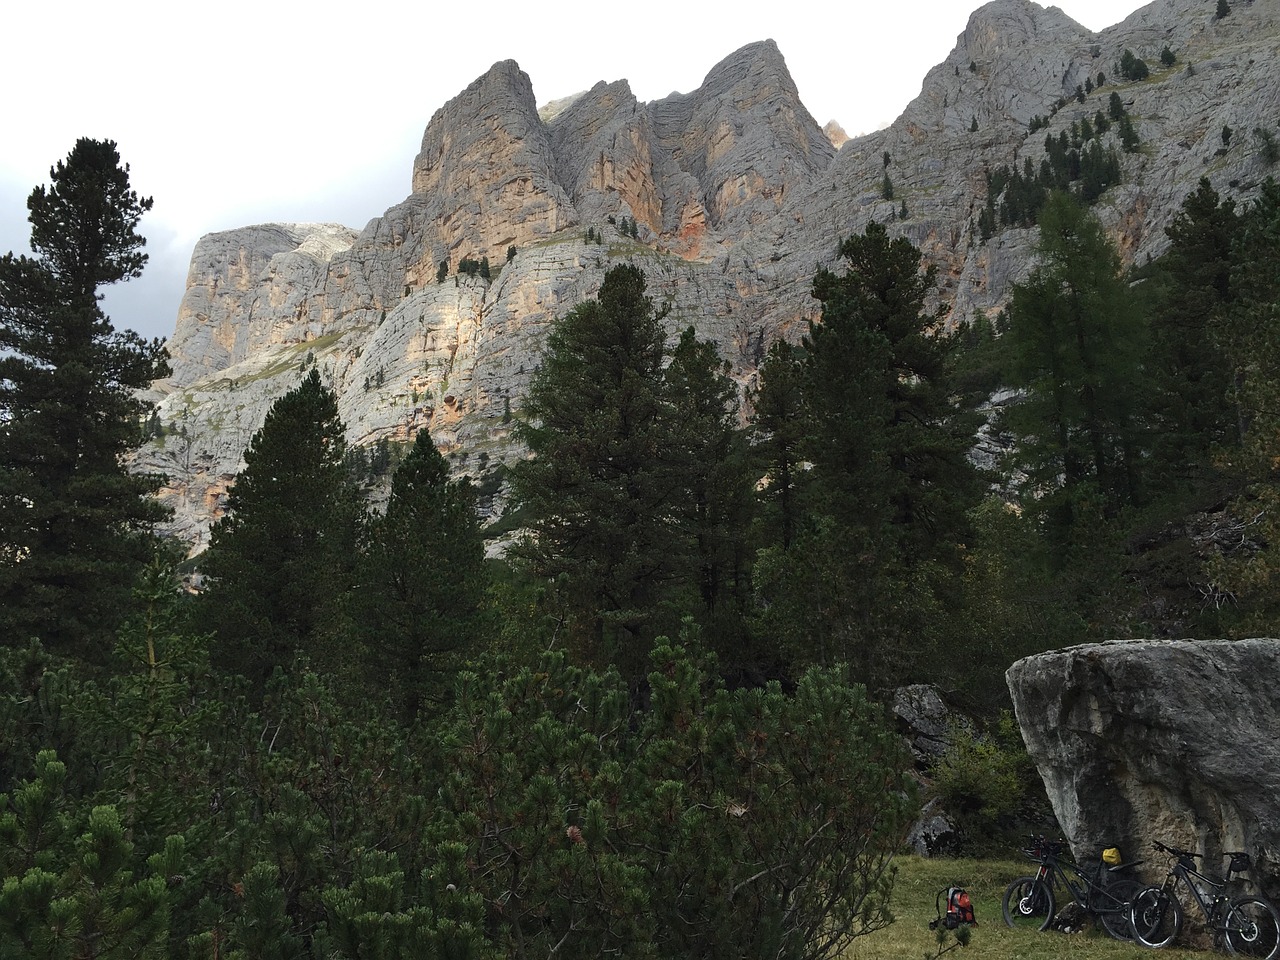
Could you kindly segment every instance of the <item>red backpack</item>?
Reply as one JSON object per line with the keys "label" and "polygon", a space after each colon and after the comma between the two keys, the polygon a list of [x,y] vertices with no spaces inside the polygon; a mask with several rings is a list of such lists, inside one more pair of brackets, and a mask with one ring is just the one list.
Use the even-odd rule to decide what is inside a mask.
{"label": "red backpack", "polygon": [[[947,929],[955,929],[962,924],[978,926],[970,896],[965,889],[958,887],[950,887],[940,891],[935,899],[937,918],[929,923],[930,929],[936,929],[940,924]],[[942,908],[942,902],[945,895],[946,906],[944,914]]]}

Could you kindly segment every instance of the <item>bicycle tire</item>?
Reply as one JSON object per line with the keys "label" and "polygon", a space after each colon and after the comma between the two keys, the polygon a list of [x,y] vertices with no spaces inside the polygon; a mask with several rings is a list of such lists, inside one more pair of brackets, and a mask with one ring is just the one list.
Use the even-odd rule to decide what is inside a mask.
{"label": "bicycle tire", "polygon": [[1094,912],[1107,934],[1116,940],[1128,942],[1133,940],[1132,925],[1130,921],[1130,908],[1138,893],[1144,889],[1142,882],[1135,879],[1119,879],[1104,887],[1101,892],[1102,906],[1095,905]]}
{"label": "bicycle tire", "polygon": [[1006,889],[1002,903],[1002,912],[1006,925],[1015,929],[1045,930],[1051,923],[1055,914],[1055,903],[1052,887],[1043,880],[1033,875],[1015,879]]}
{"label": "bicycle tire", "polygon": [[1131,904],[1129,915],[1133,940],[1143,946],[1154,949],[1166,947],[1175,940],[1180,932],[1183,920],[1183,912],[1177,898],[1160,886],[1149,886],[1137,892]]}
{"label": "bicycle tire", "polygon": [[1234,955],[1267,960],[1275,960],[1280,954],[1280,916],[1270,903],[1258,897],[1242,897],[1231,902],[1224,923],[1224,937],[1228,951]]}

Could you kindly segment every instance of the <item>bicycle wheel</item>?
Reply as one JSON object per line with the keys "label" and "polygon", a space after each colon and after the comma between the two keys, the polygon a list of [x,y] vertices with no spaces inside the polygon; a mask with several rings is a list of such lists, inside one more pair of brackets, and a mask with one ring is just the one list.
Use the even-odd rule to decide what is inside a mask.
{"label": "bicycle wheel", "polygon": [[1133,939],[1130,917],[1130,906],[1140,891],[1144,889],[1143,884],[1135,879],[1118,879],[1094,894],[1095,906],[1093,911],[1100,921],[1104,929],[1112,938],[1122,941],[1129,941]]}
{"label": "bicycle wheel", "polygon": [[1180,931],[1183,919],[1182,909],[1177,899],[1158,885],[1141,889],[1135,894],[1129,912],[1132,937],[1138,944],[1151,948],[1163,948],[1173,942]]}
{"label": "bicycle wheel", "polygon": [[1280,954],[1280,917],[1273,906],[1261,898],[1245,897],[1233,901],[1228,910],[1224,926],[1224,938],[1231,954],[1264,960],[1272,960]]}
{"label": "bicycle wheel", "polygon": [[1044,930],[1049,926],[1055,914],[1055,904],[1052,888],[1044,881],[1032,875],[1014,880],[1006,889],[1002,904],[1003,917],[1008,927],[1032,930]]}

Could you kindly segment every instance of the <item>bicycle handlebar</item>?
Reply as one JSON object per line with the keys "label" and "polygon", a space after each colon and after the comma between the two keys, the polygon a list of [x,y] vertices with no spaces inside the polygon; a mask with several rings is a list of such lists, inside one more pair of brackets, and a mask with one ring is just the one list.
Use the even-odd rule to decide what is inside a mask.
{"label": "bicycle handlebar", "polygon": [[1157,850],[1180,858],[1183,857],[1195,858],[1203,856],[1201,854],[1184,850],[1165,844],[1158,840],[1152,842]]}

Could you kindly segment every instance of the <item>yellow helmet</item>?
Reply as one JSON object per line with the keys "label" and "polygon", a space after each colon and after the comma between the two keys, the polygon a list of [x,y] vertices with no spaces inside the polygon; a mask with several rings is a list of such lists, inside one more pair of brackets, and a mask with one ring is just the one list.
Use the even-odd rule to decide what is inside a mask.
{"label": "yellow helmet", "polygon": [[1102,860],[1107,864],[1113,866],[1120,864],[1122,860],[1121,851],[1116,847],[1111,847],[1106,849],[1102,853]]}

